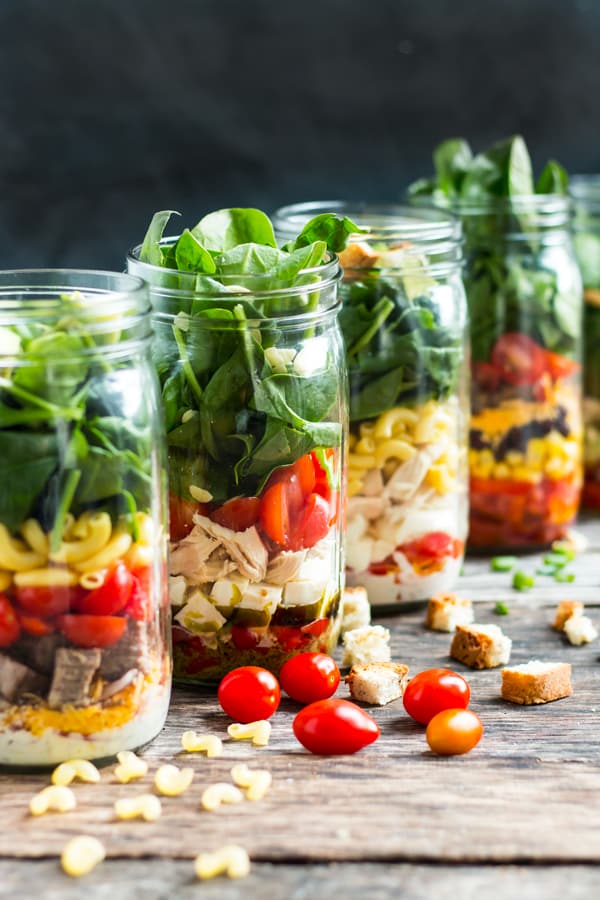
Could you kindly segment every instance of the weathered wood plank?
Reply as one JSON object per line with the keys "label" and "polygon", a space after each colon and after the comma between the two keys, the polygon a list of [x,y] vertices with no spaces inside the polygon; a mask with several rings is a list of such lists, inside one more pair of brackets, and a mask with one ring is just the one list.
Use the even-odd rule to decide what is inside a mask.
{"label": "weathered wood plank", "polygon": [[[499,700],[499,671],[468,672],[474,707],[487,728],[480,747],[464,758],[438,759],[427,751],[422,728],[411,721],[398,702],[372,712],[382,728],[381,740],[354,757],[328,759],[311,756],[299,747],[292,735],[291,722],[297,707],[287,700],[274,718],[271,744],[263,750],[230,741],[223,759],[184,758],[197,772],[195,784],[183,797],[164,800],[164,816],[158,823],[114,823],[111,807],[117,796],[129,796],[151,786],[151,778],[126,786],[115,784],[108,768],[103,775],[103,786],[75,785],[80,807],[72,813],[33,819],[27,815],[28,798],[46,779],[42,776],[0,776],[0,794],[3,812],[0,828],[0,855],[35,857],[58,853],[68,837],[83,831],[101,836],[111,857],[193,857],[200,848],[234,840],[244,844],[256,859],[266,861],[388,860],[577,862],[598,860],[600,821],[600,732],[597,713],[600,683],[597,644],[575,649],[550,628],[552,610],[516,606],[508,617],[494,617],[491,603],[482,603],[482,621],[498,621],[514,641],[513,662],[535,657],[573,662],[575,692],[573,697],[538,708],[521,708]],[[165,732],[144,754],[153,766],[179,752],[181,733],[188,728],[215,730],[224,736],[229,719],[219,710],[212,694],[176,690]],[[270,767],[275,781],[270,795],[258,804],[245,803],[210,814],[199,810],[200,791],[210,782],[226,779],[232,763],[239,760]],[[383,621],[392,627],[394,658],[408,662],[412,672],[434,665],[447,665],[450,636],[424,631],[420,611]]]}
{"label": "weathered wood plank", "polygon": [[350,863],[289,865],[254,864],[248,878],[237,882],[221,878],[201,884],[196,882],[190,861],[152,860],[107,861],[81,881],[73,881],[63,874],[56,860],[46,861],[0,862],[0,897],[12,900],[30,900],[35,894],[34,885],[43,885],[43,900],[165,900],[172,897],[182,900],[201,897],[207,900],[336,900],[343,894],[345,900],[432,900],[480,900],[487,897],[497,900],[595,900],[600,892],[600,867],[576,865],[566,867],[510,866],[466,866]]}

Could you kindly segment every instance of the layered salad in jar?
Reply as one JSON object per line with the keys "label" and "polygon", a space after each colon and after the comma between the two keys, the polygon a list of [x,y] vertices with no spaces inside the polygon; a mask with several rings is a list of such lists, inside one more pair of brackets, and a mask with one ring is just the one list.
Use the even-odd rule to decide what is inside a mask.
{"label": "layered salad in jar", "polygon": [[435,213],[431,221],[412,212],[383,208],[350,215],[361,225],[370,226],[369,236],[355,236],[339,256],[343,269],[341,326],[344,338],[349,376],[350,416],[347,516],[345,548],[347,583],[365,586],[373,606],[391,606],[425,600],[436,592],[451,590],[461,567],[466,536],[466,437],[468,406],[464,388],[464,356],[465,302],[457,259],[459,255],[456,224]]}
{"label": "layered salad in jar", "polygon": [[415,200],[427,199],[456,210],[461,217],[465,239],[465,285],[469,307],[472,362],[470,448],[470,518],[469,547],[491,550],[543,547],[564,536],[577,515],[582,483],[581,354],[581,282],[570,238],[566,172],[555,162],[548,163],[534,186],[530,159],[522,137],[509,138],[474,156],[465,141],[446,141],[435,150],[436,177],[416,183],[411,189]]}
{"label": "layered salad in jar", "polygon": [[[118,285],[91,274],[103,289],[54,295],[41,272],[38,286],[7,287],[4,275],[0,280],[0,464],[4,486],[0,496],[0,765],[50,765],[66,758],[102,759],[147,744],[163,726],[169,700],[168,608],[166,604],[166,533],[161,524],[166,513],[157,450],[156,389],[152,368],[138,362],[150,330],[146,294],[140,281],[117,275]],[[108,291],[128,292],[132,283],[139,296],[112,298]],[[33,273],[25,272],[25,286]]]}
{"label": "layered salad in jar", "polygon": [[217,682],[229,669],[255,663],[277,672],[288,657],[302,651],[331,651],[338,639],[341,584],[341,505],[346,385],[341,342],[336,320],[339,267],[330,251],[343,244],[353,224],[327,215],[307,225],[296,239],[279,249],[268,217],[256,209],[217,210],[175,239],[160,239],[169,214],[157,213],[142,247],[130,257],[130,270],[142,272],[151,285],[156,331],[155,357],[161,382],[166,421],[170,494],[170,537],[169,589],[173,615],[174,675],[180,682]]}

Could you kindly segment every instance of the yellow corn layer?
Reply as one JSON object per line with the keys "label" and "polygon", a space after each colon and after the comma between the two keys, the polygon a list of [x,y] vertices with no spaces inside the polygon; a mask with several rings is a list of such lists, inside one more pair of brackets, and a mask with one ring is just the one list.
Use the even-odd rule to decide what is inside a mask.
{"label": "yellow corn layer", "polygon": [[510,451],[498,462],[490,449],[469,450],[469,468],[472,477],[483,478],[507,479],[538,484],[544,477],[554,480],[561,480],[577,473],[581,466],[581,443],[577,438],[571,437],[565,438],[558,432],[554,431],[544,438],[533,438],[527,443],[526,452]]}

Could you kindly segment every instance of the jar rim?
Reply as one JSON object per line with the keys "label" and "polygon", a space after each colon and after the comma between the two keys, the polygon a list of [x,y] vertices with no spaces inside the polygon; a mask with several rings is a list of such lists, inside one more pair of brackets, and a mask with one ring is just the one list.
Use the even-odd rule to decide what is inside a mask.
{"label": "jar rim", "polygon": [[[568,194],[549,193],[545,194],[524,194],[502,197],[486,197],[478,201],[473,199],[449,199],[447,206],[441,206],[453,212],[460,217],[496,214],[522,214],[531,213],[549,218],[556,217],[567,222],[572,212],[572,200]],[[431,203],[431,198],[423,198],[423,203]],[[420,206],[419,197],[415,201]]]}
{"label": "jar rim", "polygon": [[592,173],[588,174],[582,173],[571,177],[569,183],[569,192],[573,202],[575,210],[575,219],[578,212],[587,212],[593,215],[600,215],[600,173]]}

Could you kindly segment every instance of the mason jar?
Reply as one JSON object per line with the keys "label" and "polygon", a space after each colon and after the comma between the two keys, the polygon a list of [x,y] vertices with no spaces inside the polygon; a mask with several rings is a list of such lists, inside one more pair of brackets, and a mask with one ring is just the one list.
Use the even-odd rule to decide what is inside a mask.
{"label": "mason jar", "polygon": [[166,583],[166,499],[162,428],[157,380],[149,355],[151,333],[148,294],[142,280],[127,275],[78,270],[0,271],[0,547],[0,765],[47,766],[69,758],[106,759],[120,751],[140,748],[159,733],[168,711],[171,672]]}
{"label": "mason jar", "polygon": [[304,651],[331,651],[337,642],[342,581],[341,541],[342,501],[341,493],[347,423],[345,366],[338,324],[340,271],[336,258],[299,274],[296,285],[259,289],[256,275],[234,275],[227,286],[203,278],[139,262],[139,246],[128,257],[129,270],[149,282],[155,330],[154,358],[161,384],[166,423],[170,496],[170,598],[173,614],[174,675],[180,683],[212,683],[239,665],[260,665],[277,673],[287,658]]}
{"label": "mason jar", "polygon": [[567,196],[544,194],[464,204],[453,208],[461,217],[465,242],[465,285],[469,309],[472,361],[470,451],[470,547],[489,551],[543,548],[565,535],[577,516],[582,480],[581,359],[582,316],[581,281],[570,235],[570,206]]}
{"label": "mason jar", "polygon": [[572,178],[570,184],[571,195],[574,203],[574,246],[582,277],[584,290],[584,397],[583,401],[584,419],[584,475],[583,504],[589,508],[600,509],[600,175],[580,175]]}
{"label": "mason jar", "polygon": [[281,208],[274,216],[274,227],[282,239],[292,236],[310,218],[329,209],[349,218],[368,233],[353,235],[347,248],[339,254],[343,269],[341,325],[349,376],[350,420],[347,517],[345,540],[346,580],[351,585],[364,585],[373,607],[391,607],[423,600],[453,587],[462,564],[467,527],[467,452],[468,406],[465,296],[461,278],[460,225],[455,218],[441,211],[320,201]]}

